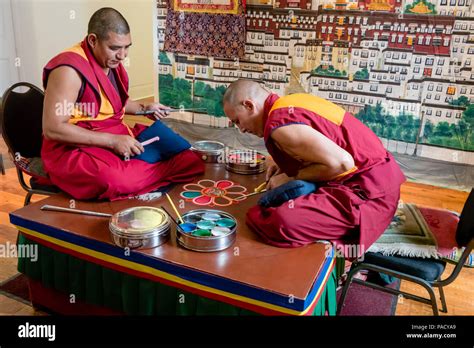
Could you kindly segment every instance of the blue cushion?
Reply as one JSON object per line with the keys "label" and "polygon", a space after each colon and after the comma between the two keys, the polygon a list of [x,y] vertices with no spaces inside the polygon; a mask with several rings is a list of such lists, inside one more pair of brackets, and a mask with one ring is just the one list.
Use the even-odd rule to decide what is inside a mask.
{"label": "blue cushion", "polygon": [[185,150],[189,149],[191,145],[188,141],[176,133],[160,121],[158,120],[136,137],[138,141],[142,142],[157,136],[161,139],[145,146],[144,147],[145,151],[141,154],[133,157],[135,159],[139,159],[152,164],[160,161],[164,161]]}
{"label": "blue cushion", "polygon": [[365,252],[363,263],[369,263],[414,276],[421,278],[427,281],[432,281],[437,280],[439,276],[443,273],[447,262],[438,259],[428,258],[416,258],[397,256],[384,256],[383,254],[375,252]]}
{"label": "blue cushion", "polygon": [[289,182],[267,192],[259,199],[258,204],[264,207],[275,207],[279,206],[285,202],[298,197],[304,195],[314,192],[317,188],[316,184],[311,182],[300,180],[294,180]]}

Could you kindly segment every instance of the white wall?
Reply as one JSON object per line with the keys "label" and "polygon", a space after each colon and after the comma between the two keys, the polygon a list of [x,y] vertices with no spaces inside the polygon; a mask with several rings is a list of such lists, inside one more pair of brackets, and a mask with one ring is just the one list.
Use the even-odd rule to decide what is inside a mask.
{"label": "white wall", "polygon": [[102,7],[112,7],[120,11],[127,20],[130,26],[133,46],[129,50],[129,64],[126,68],[129,74],[130,82],[130,88],[129,92],[132,99],[143,98],[153,96],[154,83],[153,44],[153,20],[155,1],[149,0],[11,0],[12,4],[14,34],[18,58],[20,58],[19,77],[21,81],[27,81],[42,87],[42,70],[45,64],[56,54],[82,40],[87,35],[87,26],[90,16],[98,9]]}
{"label": "white wall", "polygon": [[11,18],[12,14],[11,10],[10,1],[0,0],[0,98],[6,89],[19,80],[18,75],[18,70],[15,63],[16,51],[14,39],[12,35],[13,30],[13,26]]}

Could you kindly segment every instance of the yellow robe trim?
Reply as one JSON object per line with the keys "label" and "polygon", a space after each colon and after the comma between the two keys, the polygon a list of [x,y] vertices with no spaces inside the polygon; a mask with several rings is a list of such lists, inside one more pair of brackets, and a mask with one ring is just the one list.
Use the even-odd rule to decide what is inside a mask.
{"label": "yellow robe trim", "polygon": [[[93,117],[87,116],[91,111],[92,114],[96,110],[91,110],[92,106],[87,103],[76,103],[71,115],[69,122],[74,124],[78,122],[85,121],[101,121],[110,118],[114,116],[114,111],[112,106],[108,98],[99,85],[99,90],[100,94],[101,102],[100,108],[97,117]],[[75,53],[79,55],[88,61],[87,57],[83,49],[79,43],[74,46],[64,51],[65,52],[70,52]]]}
{"label": "yellow robe trim", "polygon": [[289,108],[289,112],[291,113],[291,107],[303,108],[318,115],[339,126],[342,124],[346,111],[341,107],[329,101],[319,97],[307,94],[292,94],[280,98],[274,103],[269,113],[270,115],[274,110],[282,108]]}
{"label": "yellow robe trim", "polygon": [[355,172],[359,169],[357,168],[359,167],[355,166],[349,170],[345,172],[340,174],[333,179],[333,180],[337,180],[336,181],[341,179],[346,176]]}

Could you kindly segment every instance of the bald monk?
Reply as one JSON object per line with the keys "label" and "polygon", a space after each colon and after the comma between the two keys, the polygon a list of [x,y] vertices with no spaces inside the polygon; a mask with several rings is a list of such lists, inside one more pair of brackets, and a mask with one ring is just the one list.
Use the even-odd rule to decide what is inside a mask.
{"label": "bald monk", "polygon": [[73,197],[79,199],[101,199],[116,200],[150,192],[171,183],[190,181],[196,176],[204,171],[203,163],[191,150],[186,150],[165,161],[152,164],[132,157],[142,153],[145,149],[136,139],[137,135],[147,128],[141,124],[131,129],[123,122],[124,113],[132,114],[148,110],[154,111],[153,118],[160,119],[166,115],[168,108],[158,103],[146,105],[130,100],[128,94],[129,80],[122,63],[127,56],[132,42],[128,23],[119,12],[111,8],[102,8],[94,13],[89,22],[87,36],[83,41],[53,58],[44,69],[43,80],[45,91],[43,115],[43,131],[44,137],[41,156],[52,183]]}
{"label": "bald monk", "polygon": [[269,165],[267,173],[267,189],[271,190],[292,180],[302,180],[317,183],[317,190],[275,207],[254,206],[247,212],[247,224],[268,243],[280,247],[297,247],[319,240],[329,240],[344,244],[360,244],[360,250],[367,250],[388,226],[397,208],[401,185],[406,179],[391,154],[387,152],[376,135],[352,115],[333,103],[309,94],[295,94],[281,97],[268,91],[254,81],[238,80],[230,85],[223,96],[224,111],[228,118],[236,124],[242,132],[253,134],[265,140],[266,147],[275,162]]}

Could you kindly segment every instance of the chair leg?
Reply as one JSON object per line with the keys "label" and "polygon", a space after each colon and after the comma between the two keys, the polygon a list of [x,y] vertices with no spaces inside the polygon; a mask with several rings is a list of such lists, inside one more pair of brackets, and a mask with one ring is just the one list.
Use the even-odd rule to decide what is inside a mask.
{"label": "chair leg", "polygon": [[[344,304],[348,289],[355,275],[362,270],[371,270],[379,272],[383,272],[398,277],[401,275],[394,275],[395,272],[385,269],[378,269],[378,267],[372,265],[362,264],[361,265],[355,266],[349,273],[340,298],[338,307],[336,315],[340,315]],[[430,296],[430,300],[424,299],[426,302],[422,301],[414,296],[409,298],[420,302],[427,303],[431,302],[434,317],[435,316],[439,316],[439,314],[436,295],[435,296],[434,288],[428,283],[424,281],[420,280],[416,281],[416,280],[407,278],[407,280],[414,282],[420,285],[425,288]],[[370,282],[369,284],[365,285],[378,290],[385,291],[384,288],[373,284],[369,286]],[[442,294],[442,295],[444,299],[444,292]],[[402,278],[403,280],[406,276]],[[440,290],[442,292],[441,287]]]}
{"label": "chair leg", "polygon": [[356,266],[348,273],[346,281],[344,286],[342,290],[341,296],[339,300],[339,305],[338,303],[336,315],[339,316],[344,306],[345,299],[347,295],[348,290],[353,278],[358,272],[359,271]]}
{"label": "chair leg", "polygon": [[437,301],[436,296],[434,290],[434,288],[427,284],[422,284],[420,283],[427,291],[429,293],[432,306],[433,314],[435,316],[439,316]]}
{"label": "chair leg", "polygon": [[442,308],[440,311],[444,313],[447,313],[447,305],[443,288],[442,286],[439,286],[440,300],[441,300]]}
{"label": "chair leg", "polygon": [[25,198],[24,202],[24,206],[26,206],[30,204],[31,199],[33,195],[33,193],[32,192],[28,192]]}
{"label": "chair leg", "polygon": [[5,172],[4,162],[3,159],[3,156],[0,152],[0,168],[2,175],[3,175],[7,174]]}

